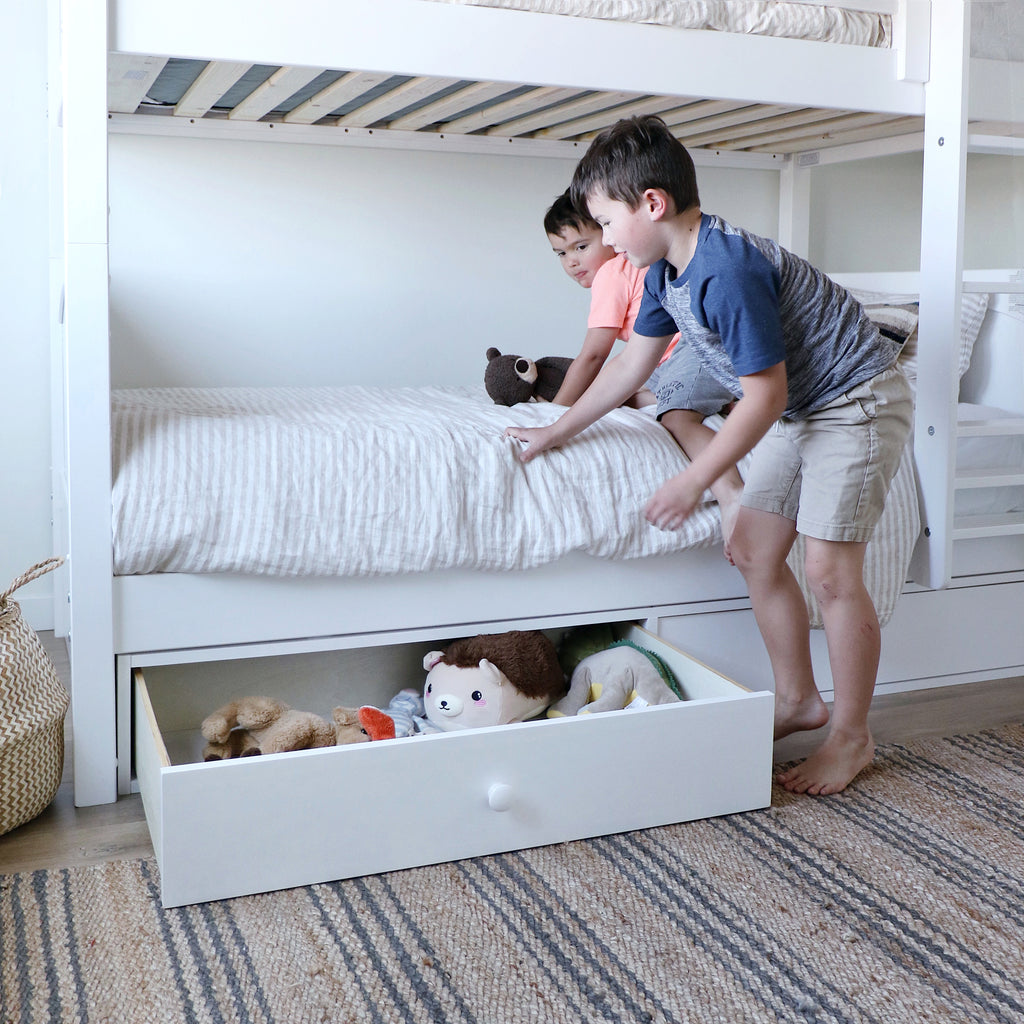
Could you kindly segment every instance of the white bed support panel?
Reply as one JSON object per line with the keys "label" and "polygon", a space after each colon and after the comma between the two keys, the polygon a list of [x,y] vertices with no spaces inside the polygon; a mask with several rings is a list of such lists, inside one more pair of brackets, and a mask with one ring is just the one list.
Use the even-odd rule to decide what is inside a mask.
{"label": "white bed support panel", "polygon": [[923,189],[922,198],[920,334],[930,342],[920,347],[915,453],[920,483],[923,531],[911,570],[912,578],[932,588],[948,586],[952,573],[953,466],[955,460],[958,376],[950,369],[956,366],[962,290],[966,163],[970,7],[961,0],[933,0],[934,14],[931,53],[932,77],[926,89]]}
{"label": "white bed support panel", "polygon": [[[749,82],[757,82],[757,100],[781,104],[826,106],[894,113],[923,113],[921,83],[898,77],[899,53],[895,49],[819,44],[798,40],[667,29],[661,27],[410,0],[302,0],[285,19],[273,0],[251,0],[241,17],[233,0],[183,0],[170,4],[110,0],[115,13],[110,48],[122,52],[319,67],[351,67],[391,73],[595,88],[657,94],[751,100]],[[679,61],[680,34],[700,37],[700,44]],[[645,55],[643,63],[622,59],[624,39]],[[884,5],[896,11],[905,0]],[[917,55],[910,64],[921,67]]]}
{"label": "white bed support panel", "polygon": [[116,752],[114,691],[111,685],[113,641],[112,562],[110,543],[110,392],[109,355],[106,92],[107,11],[104,2],[63,2],[62,6],[64,239],[65,293],[63,307],[67,407],[64,433],[67,461],[65,486],[68,500],[68,576],[71,595],[69,644],[71,676],[75,799],[79,806],[116,800]]}
{"label": "white bed support panel", "polygon": [[[63,328],[67,406],[55,451],[66,458],[65,472],[56,474],[69,506],[70,647],[73,699],[75,803],[82,805],[114,801],[117,790],[114,666],[114,605],[110,542],[109,364],[107,254],[107,51],[320,67],[353,67],[387,72],[750,100],[748,82],[756,82],[758,101],[827,106],[926,116],[921,329],[940,341],[922,353],[918,456],[930,536],[923,550],[922,581],[941,587],[950,577],[951,457],[955,420],[953,327],[958,319],[963,203],[968,3],[960,0],[901,0],[895,12],[904,47],[890,51],[705,32],[685,61],[678,60],[679,30],[406,0],[299,0],[284,19],[276,2],[252,0],[241,15],[232,0],[176,0],[175,4],[116,0],[101,0],[51,0],[51,13],[62,18],[64,235],[63,257]],[[806,182],[799,167],[788,173],[783,197],[791,206],[779,228],[798,251],[806,248]],[[643,44],[644,62],[622,60],[623,38]],[[931,7],[931,54],[921,33]]]}

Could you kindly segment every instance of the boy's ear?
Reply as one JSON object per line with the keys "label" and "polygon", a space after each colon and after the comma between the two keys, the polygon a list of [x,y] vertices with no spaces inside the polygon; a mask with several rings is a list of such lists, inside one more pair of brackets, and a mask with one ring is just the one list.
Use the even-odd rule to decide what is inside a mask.
{"label": "boy's ear", "polygon": [[660,220],[674,209],[674,204],[666,192],[659,188],[649,188],[644,191],[642,198],[643,207],[649,214],[652,221]]}

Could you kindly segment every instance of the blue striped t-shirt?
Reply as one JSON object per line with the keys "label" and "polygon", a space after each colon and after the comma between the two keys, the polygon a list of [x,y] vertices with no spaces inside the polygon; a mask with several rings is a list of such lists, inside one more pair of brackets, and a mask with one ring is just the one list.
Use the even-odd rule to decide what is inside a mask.
{"label": "blue striped t-shirt", "polygon": [[776,242],[733,227],[719,217],[703,213],[696,251],[679,276],[665,259],[653,264],[646,275],[642,303],[633,331],[644,336],[661,337],[678,331],[690,342],[711,374],[738,398],[743,394],[738,377],[753,374],[785,361],[788,385],[787,418],[800,420],[895,363],[898,346],[882,335],[852,295],[806,261],[787,251]]}

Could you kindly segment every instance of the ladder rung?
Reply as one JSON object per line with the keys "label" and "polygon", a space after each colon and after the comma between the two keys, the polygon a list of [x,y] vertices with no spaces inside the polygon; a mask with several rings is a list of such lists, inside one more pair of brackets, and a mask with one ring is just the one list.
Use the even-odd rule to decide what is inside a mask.
{"label": "ladder rung", "polygon": [[958,490],[985,488],[997,488],[1019,486],[1024,485],[1024,469],[1008,469],[993,468],[989,469],[973,469],[958,471],[954,479],[954,487]]}
{"label": "ladder rung", "polygon": [[1008,417],[977,420],[962,420],[957,423],[957,436],[962,437],[985,436],[1012,436],[1024,434],[1024,418],[1013,418]]}
{"label": "ladder rung", "polygon": [[1024,513],[998,515],[956,517],[952,535],[954,541],[986,537],[1024,535]]}

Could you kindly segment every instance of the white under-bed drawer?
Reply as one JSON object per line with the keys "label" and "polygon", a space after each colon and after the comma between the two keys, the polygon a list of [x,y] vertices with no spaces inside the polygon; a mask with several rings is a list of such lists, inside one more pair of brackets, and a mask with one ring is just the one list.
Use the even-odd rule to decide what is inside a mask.
{"label": "white under-bed drawer", "polygon": [[749,691],[641,629],[627,625],[628,636],[663,658],[676,674],[689,700],[669,705],[206,763],[202,763],[199,723],[214,708],[241,695],[266,693],[329,718],[335,704],[380,703],[415,678],[422,684],[423,643],[231,662],[164,665],[135,670],[135,765],[160,871],[164,906],[174,906],[589,837],[763,807],[770,803],[773,694]]}

